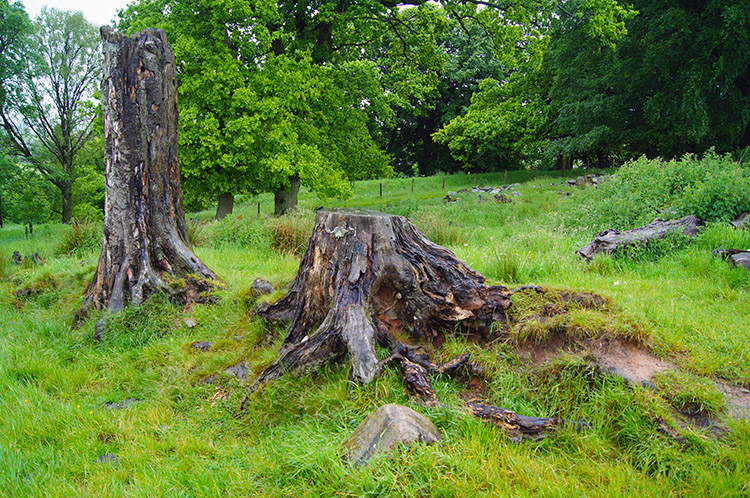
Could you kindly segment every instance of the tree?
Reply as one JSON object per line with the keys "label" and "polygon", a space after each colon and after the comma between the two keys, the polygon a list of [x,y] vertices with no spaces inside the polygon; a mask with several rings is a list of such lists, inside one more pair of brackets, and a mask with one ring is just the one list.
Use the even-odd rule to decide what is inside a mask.
{"label": "tree", "polygon": [[[76,159],[89,137],[96,110],[93,100],[94,89],[99,77],[99,57],[96,30],[80,13],[43,9],[23,47],[24,63],[16,77],[2,81],[7,95],[9,86],[17,85],[13,99],[6,99],[2,117],[4,128],[16,150],[34,164],[45,178],[59,189],[61,197],[61,216],[64,223],[71,221],[73,210],[73,186],[77,176]],[[32,138],[54,157],[52,161],[43,161],[34,148]]]}
{"label": "tree", "polygon": [[[442,135],[458,152],[479,150],[486,144],[500,143],[504,140],[534,142],[552,165],[555,159],[576,157],[601,167],[643,155],[671,158],[688,153],[702,153],[712,147],[721,153],[750,145],[750,3],[721,1],[706,2],[634,1],[631,10],[620,15],[625,27],[619,40],[591,30],[591,23],[584,17],[567,15],[566,11],[586,9],[587,1],[577,0],[560,5],[548,33],[549,44],[539,67],[530,73],[522,86],[508,80],[502,99],[492,100],[478,95],[464,120],[457,120],[443,130]],[[496,124],[487,127],[493,113],[508,119],[521,116],[517,110],[535,109],[541,126],[504,128]]]}
{"label": "tree", "polygon": [[105,63],[105,77],[102,85],[106,172],[106,203],[102,249],[94,278],[86,290],[86,297],[78,313],[79,320],[87,315],[90,310],[105,308],[115,313],[129,304],[139,305],[153,292],[163,292],[182,302],[200,301],[215,283],[216,275],[193,253],[188,240],[179,176],[178,137],[178,114],[175,60],[163,31],[153,29],[144,31],[130,38],[103,26],[101,33]]}
{"label": "tree", "polygon": [[271,2],[224,2],[141,2],[130,7],[124,14],[123,27],[131,31],[152,23],[165,27],[173,41],[180,70],[182,159],[186,189],[193,200],[209,193],[213,197],[230,193],[275,191],[278,214],[297,201],[283,202],[285,192],[293,193],[301,182],[322,196],[347,196],[351,191],[350,181],[390,173],[387,159],[372,139],[366,124],[373,109],[385,109],[380,103],[383,99],[375,65],[354,60],[325,65],[316,63],[314,51],[279,48],[283,38],[274,25],[282,21],[282,11]]}
{"label": "tree", "polygon": [[[561,26],[575,26],[575,33],[570,36],[569,52],[583,60],[588,53],[610,50],[614,42],[625,34],[625,23],[635,12],[612,1],[584,1],[550,2],[528,26],[537,29],[519,34],[511,54],[515,54],[508,63],[507,53],[496,54],[503,59],[505,73],[483,82],[480,91],[474,94],[467,113],[453,120],[434,136],[437,141],[447,144],[456,158],[468,167],[503,168],[521,167],[526,163],[537,166],[543,158],[544,151],[549,155],[569,155],[580,143],[557,142],[557,150],[550,146],[550,139],[566,137],[567,130],[587,121],[591,108],[583,106],[570,112],[568,118],[556,122],[553,114],[560,102],[554,99],[554,91],[566,92],[575,97],[607,98],[596,85],[577,85],[568,80],[564,82],[559,74],[550,75],[548,69]],[[574,78],[589,75],[588,67],[560,65],[561,72]],[[587,136],[582,142],[586,143],[601,139],[601,130],[595,130],[600,134]],[[536,43],[526,44],[529,37]]]}

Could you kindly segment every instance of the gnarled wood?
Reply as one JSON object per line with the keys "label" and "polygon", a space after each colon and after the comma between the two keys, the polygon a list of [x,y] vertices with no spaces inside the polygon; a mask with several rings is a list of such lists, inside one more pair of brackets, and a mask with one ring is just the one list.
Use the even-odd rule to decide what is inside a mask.
{"label": "gnarled wood", "polygon": [[691,215],[672,221],[665,221],[658,219],[644,226],[622,232],[612,229],[608,229],[599,233],[591,243],[577,251],[580,256],[587,260],[591,260],[597,253],[614,254],[630,248],[644,246],[654,240],[663,239],[670,233],[679,233],[689,236],[695,236],[704,223],[696,216]]}
{"label": "gnarled wood", "polygon": [[152,293],[158,290],[165,291],[183,301],[195,300],[212,285],[217,276],[194,253],[189,244],[182,200],[178,154],[178,108],[174,57],[163,30],[147,29],[129,38],[105,26],[101,30],[104,58],[104,72],[102,85],[103,119],[105,139],[106,193],[103,243],[95,275],[86,292],[85,300],[77,315],[81,319],[92,309],[106,308],[117,312],[129,303],[140,304]]}
{"label": "gnarled wood", "polygon": [[398,336],[408,333],[417,339],[429,339],[444,331],[453,331],[456,325],[486,333],[493,321],[500,320],[511,303],[511,293],[505,286],[484,286],[484,276],[470,268],[450,251],[430,241],[404,217],[360,210],[318,211],[314,230],[296,277],[287,295],[275,304],[263,304],[256,308],[257,315],[273,321],[290,321],[290,326],[277,360],[259,375],[251,389],[256,389],[266,381],[278,377],[286,371],[304,371],[348,352],[353,375],[359,382],[368,383],[378,373],[379,367],[375,352],[375,342],[378,337]]}

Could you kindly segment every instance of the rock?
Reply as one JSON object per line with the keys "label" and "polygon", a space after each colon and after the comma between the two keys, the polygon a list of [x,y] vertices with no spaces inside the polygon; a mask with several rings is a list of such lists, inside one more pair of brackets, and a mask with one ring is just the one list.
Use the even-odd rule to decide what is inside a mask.
{"label": "rock", "polygon": [[469,189],[463,188],[465,189],[460,189],[459,188],[458,193],[465,193],[469,192]]}
{"label": "rock", "polygon": [[196,341],[192,343],[189,346],[197,350],[205,352],[205,351],[209,351],[214,344],[215,343],[204,341]]}
{"label": "rock", "polygon": [[273,293],[275,289],[272,284],[268,281],[264,279],[260,278],[256,278],[253,282],[251,286],[251,293],[256,296],[264,295]]}
{"label": "rock", "polygon": [[521,193],[516,191],[513,191],[508,194],[513,196],[520,197],[522,195]]}
{"label": "rock", "polygon": [[665,238],[669,232],[681,233],[687,236],[695,236],[704,223],[696,216],[692,215],[673,221],[665,221],[658,219],[644,226],[622,232],[612,229],[608,229],[599,233],[592,242],[577,251],[580,256],[587,260],[591,260],[593,256],[600,253],[607,254],[615,254],[623,249],[646,245],[653,240]]}
{"label": "rock", "polygon": [[416,442],[433,443],[442,439],[442,434],[428,418],[405,406],[394,404],[387,404],[370,414],[344,443],[347,453],[344,458],[349,463],[355,466],[366,465],[369,459],[379,453],[389,453],[402,444],[406,445]]}
{"label": "rock", "polygon": [[750,251],[748,251],[737,249],[716,249],[712,251],[712,255],[729,261],[731,266],[741,266],[749,270],[750,270]]}
{"label": "rock", "polygon": [[195,327],[197,324],[197,323],[195,319],[191,317],[188,317],[183,320],[183,321],[186,327],[191,329]]}
{"label": "rock", "polygon": [[736,228],[741,229],[747,228],[750,223],[750,217],[748,217],[748,213],[744,213],[730,223]]}
{"label": "rock", "polygon": [[239,380],[243,380],[246,378],[250,371],[249,367],[245,361],[242,361],[224,370],[224,372],[230,375],[234,376]]}
{"label": "rock", "polygon": [[22,256],[18,251],[14,251],[13,255],[12,256],[12,264],[17,265],[21,265],[23,261],[23,257]]}
{"label": "rock", "polygon": [[511,203],[512,201],[511,199],[506,196],[502,193],[500,193],[494,196],[494,198],[497,203]]}
{"label": "rock", "polygon": [[103,408],[109,410],[120,410],[128,408],[133,405],[140,403],[142,400],[135,398],[128,398],[123,400],[114,402],[105,402],[100,405]]}
{"label": "rock", "polygon": [[447,192],[445,197],[443,197],[443,200],[448,203],[454,203],[458,201],[459,197],[457,196],[457,192],[452,191],[448,191],[450,192]]}
{"label": "rock", "polygon": [[104,463],[115,465],[119,465],[119,461],[116,456],[112,453],[108,453],[104,455],[103,455],[97,459],[97,463],[105,464]]}

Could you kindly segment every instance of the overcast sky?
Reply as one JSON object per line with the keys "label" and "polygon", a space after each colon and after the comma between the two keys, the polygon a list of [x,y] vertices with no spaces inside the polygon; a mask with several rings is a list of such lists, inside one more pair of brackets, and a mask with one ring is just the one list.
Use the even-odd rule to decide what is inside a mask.
{"label": "overcast sky", "polygon": [[53,7],[60,10],[77,11],[81,11],[90,22],[98,26],[109,24],[115,17],[117,10],[122,8],[133,0],[22,0],[26,10],[31,18],[35,18],[40,12],[43,6]]}

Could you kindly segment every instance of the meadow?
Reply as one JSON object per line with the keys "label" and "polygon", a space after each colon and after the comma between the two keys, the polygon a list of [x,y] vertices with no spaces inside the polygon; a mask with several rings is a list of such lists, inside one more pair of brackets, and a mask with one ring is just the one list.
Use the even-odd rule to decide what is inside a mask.
{"label": "meadow", "polygon": [[[750,275],[710,255],[716,247],[750,248],[750,231],[732,228],[723,211],[710,216],[712,186],[698,178],[696,173],[648,198],[626,168],[609,187],[571,187],[560,183],[581,173],[517,171],[474,175],[462,174],[356,182],[351,200],[322,201],[303,189],[296,213],[274,219],[272,195],[241,199],[232,215],[216,223],[211,211],[189,214],[195,251],[225,282],[214,304],[180,307],[159,296],[107,319],[108,331],[101,343],[93,340],[96,315],[78,327],[72,319],[96,267],[101,234],[97,223],[37,226],[29,239],[19,225],[0,229],[0,496],[411,496],[748,496],[750,492],[750,422],[728,416],[726,401],[709,380],[718,380],[742,388],[750,388]],[[513,443],[499,430],[462,412],[461,382],[441,376],[433,384],[444,406],[428,408],[409,400],[397,369],[388,369],[369,385],[357,386],[347,381],[347,362],[333,363],[305,376],[283,376],[252,396],[246,413],[236,413],[253,377],[275,358],[285,331],[251,316],[260,299],[250,291],[254,278],[269,279],[278,290],[269,298],[279,298],[293,279],[313,223],[315,206],[329,207],[360,207],[406,216],[432,240],[447,247],[493,283],[513,287],[531,283],[551,290],[596,293],[612,303],[607,317],[581,312],[567,329],[589,337],[608,332],[637,342],[675,367],[655,388],[633,385],[603,373],[572,352],[547,365],[531,368],[519,356],[519,345],[543,345],[544,330],[519,329],[486,345],[455,335],[435,354],[442,359],[467,350],[489,372],[485,401],[531,416],[560,416],[589,422],[590,430],[562,428],[540,442]],[[403,403],[428,416],[445,435],[442,444],[415,445],[356,469],[342,463],[342,443],[369,412],[386,403]],[[673,208],[676,214],[703,205],[711,221],[695,240],[671,239],[626,257],[599,257],[587,264],[575,254],[607,223],[623,229]],[[459,192],[459,202],[445,203],[445,192],[472,188],[517,184],[511,203],[497,203],[490,196]],[[693,406],[722,425],[720,431],[679,422],[679,411]],[[47,263],[11,265],[13,250],[27,256],[37,252]],[[243,361],[249,372],[243,380],[225,370]],[[214,343],[207,352],[191,347],[196,340]],[[643,171],[671,171],[650,163],[637,166]],[[529,298],[519,295],[514,304],[522,314]],[[28,296],[13,295],[20,289],[31,289]]]}

